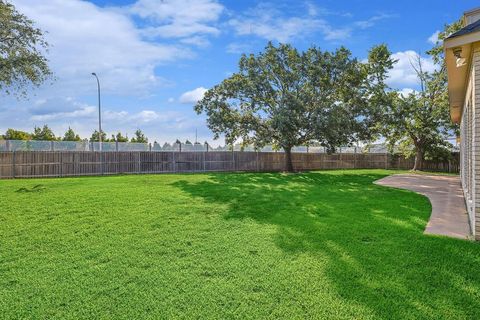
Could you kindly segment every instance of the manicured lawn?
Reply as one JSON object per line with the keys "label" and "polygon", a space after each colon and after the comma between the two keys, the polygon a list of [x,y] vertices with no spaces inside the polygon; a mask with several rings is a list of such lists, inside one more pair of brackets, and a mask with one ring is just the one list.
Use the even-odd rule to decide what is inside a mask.
{"label": "manicured lawn", "polygon": [[422,235],[431,209],[427,199],[414,193],[373,185],[373,181],[391,173],[383,170],[365,171],[331,171],[289,175],[273,174],[140,175],[57,179],[0,181],[0,310],[2,319],[103,318],[126,319],[157,318],[276,319],[314,318],[319,319],[480,319],[480,245],[472,242]]}

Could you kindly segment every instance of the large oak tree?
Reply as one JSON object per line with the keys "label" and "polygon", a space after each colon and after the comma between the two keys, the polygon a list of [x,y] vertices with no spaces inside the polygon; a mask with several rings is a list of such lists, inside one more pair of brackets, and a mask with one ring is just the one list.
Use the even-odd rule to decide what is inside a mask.
{"label": "large oak tree", "polygon": [[373,48],[370,52],[368,62],[362,62],[352,57],[351,52],[342,47],[334,52],[325,52],[316,47],[312,47],[302,53],[288,44],[273,45],[269,43],[263,52],[258,54],[242,55],[237,72],[206,92],[205,97],[194,106],[197,112],[206,114],[209,127],[217,139],[223,134],[228,144],[232,144],[238,140],[245,144],[252,144],[258,148],[268,144],[273,144],[283,149],[286,156],[285,171],[293,171],[291,151],[294,146],[305,145],[314,140],[332,152],[338,147],[360,141],[367,141],[373,138],[376,133],[373,129],[384,104],[386,74],[393,64],[388,49],[383,45]]}
{"label": "large oak tree", "polygon": [[38,86],[44,82],[51,74],[45,53],[48,48],[48,44],[44,39],[44,35],[43,31],[36,27],[33,21],[24,15],[18,12],[12,4],[4,0],[0,0],[0,92],[8,94],[14,93],[21,95],[25,95],[29,86]]}

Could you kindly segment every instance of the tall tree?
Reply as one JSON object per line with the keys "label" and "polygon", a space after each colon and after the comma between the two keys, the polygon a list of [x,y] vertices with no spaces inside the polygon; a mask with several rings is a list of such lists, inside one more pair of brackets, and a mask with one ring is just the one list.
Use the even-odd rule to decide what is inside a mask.
{"label": "tall tree", "polygon": [[81,139],[79,135],[74,132],[74,130],[69,127],[67,131],[65,133],[63,138],[61,139],[64,141],[81,141]]}
{"label": "tall tree", "polygon": [[140,129],[137,129],[134,134],[134,136],[131,140],[131,142],[142,143],[148,143],[148,139]]}
{"label": "tall tree", "polygon": [[13,129],[8,129],[4,135],[4,139],[7,140],[31,140],[33,135],[27,132]]}
{"label": "tall tree", "polygon": [[223,133],[227,144],[232,145],[239,139],[245,144],[253,144],[257,149],[267,144],[273,144],[283,149],[286,155],[285,170],[293,171],[291,149],[297,145],[303,145],[316,139],[332,153],[336,147],[357,141],[370,140],[375,135],[374,127],[379,111],[376,105],[370,102],[378,94],[384,95],[384,80],[388,70],[393,64],[388,49],[383,45],[373,48],[368,62],[363,63],[352,57],[351,52],[342,47],[334,52],[323,52],[314,46],[301,53],[290,45],[284,44],[277,46],[269,43],[263,52],[256,55],[242,56],[239,63],[239,71],[207,91],[203,99],[196,104],[195,109],[198,113],[205,113],[208,117],[207,122],[216,139]]}
{"label": "tall tree", "polygon": [[33,140],[37,140],[50,141],[57,140],[52,130],[46,124],[42,127],[34,127],[34,131],[32,137]]}
{"label": "tall tree", "polygon": [[[99,142],[99,131],[96,130],[95,129],[90,138],[90,142]],[[102,130],[101,134],[102,142],[106,141],[107,140],[106,135],[106,133]]]}
{"label": "tall tree", "polygon": [[[395,98],[385,114],[383,125],[385,129],[384,135],[391,150],[396,146],[407,157],[414,155],[415,159],[413,170],[421,170],[423,161],[426,154],[437,154],[439,150],[445,149],[448,145],[447,141],[449,133],[450,121],[448,105],[437,101],[433,96],[437,90],[431,88],[411,93],[406,96],[399,95]],[[432,81],[429,74],[427,82]]]}
{"label": "tall tree", "polygon": [[116,135],[112,135],[112,137],[111,141],[122,142],[128,142],[129,140],[128,135],[123,136],[121,132],[118,132]]}
{"label": "tall tree", "polygon": [[0,0],[0,91],[8,94],[15,93],[24,96],[29,85],[38,86],[46,80],[51,74],[48,64],[48,60],[45,58],[44,53],[48,48],[48,44],[44,39],[44,32],[36,27],[34,22],[22,14],[18,12],[12,4],[5,0]]}
{"label": "tall tree", "polygon": [[450,146],[447,139],[458,131],[457,126],[451,122],[449,110],[447,74],[444,59],[443,40],[452,33],[459,30],[463,25],[458,21],[445,26],[445,30],[439,33],[438,41],[432,49],[427,52],[432,58],[436,66],[435,70],[427,72],[424,68],[422,59],[419,54],[410,63],[417,76],[419,86],[418,90],[407,95],[398,94],[392,99],[392,103],[385,108],[380,126],[382,127],[382,132],[391,150],[396,146],[406,156],[414,156],[415,160],[413,170],[421,170],[423,161],[427,155],[432,158],[447,154]]}

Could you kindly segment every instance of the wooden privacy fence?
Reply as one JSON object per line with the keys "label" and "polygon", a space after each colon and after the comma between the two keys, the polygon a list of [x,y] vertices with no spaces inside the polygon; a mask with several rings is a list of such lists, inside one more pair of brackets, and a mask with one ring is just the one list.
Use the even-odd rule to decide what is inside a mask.
{"label": "wooden privacy fence", "polygon": [[[23,151],[21,152],[0,152],[0,178],[57,177],[72,176],[117,174],[126,173],[164,173],[187,172],[240,171],[262,172],[271,171],[280,171],[284,169],[284,153],[268,152],[125,152],[115,152],[53,151]],[[377,168],[386,169],[411,169],[413,165],[413,159],[406,159],[400,156],[380,153],[311,154],[306,153],[292,153],[294,170],[347,169]],[[459,172],[458,157],[454,157],[454,161],[446,162],[424,162],[424,169],[433,171]]]}

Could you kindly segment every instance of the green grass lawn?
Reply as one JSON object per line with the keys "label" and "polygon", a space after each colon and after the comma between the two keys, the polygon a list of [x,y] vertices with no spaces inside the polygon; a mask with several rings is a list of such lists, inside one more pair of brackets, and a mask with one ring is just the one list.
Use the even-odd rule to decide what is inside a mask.
{"label": "green grass lawn", "polygon": [[378,186],[371,183],[391,173],[383,170],[355,171],[331,171],[286,175],[278,173],[266,174],[133,175],[123,176],[0,181],[0,319],[80,319],[157,319],[161,318],[272,319],[480,319],[480,247],[477,243],[422,234],[431,210],[428,199],[410,192]]}

